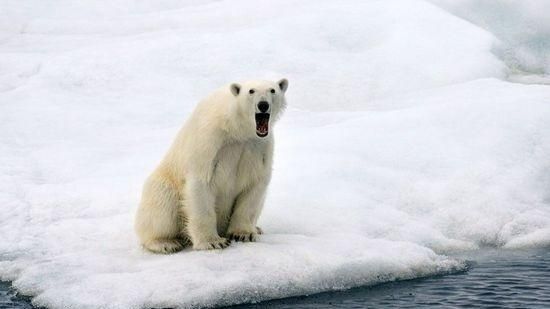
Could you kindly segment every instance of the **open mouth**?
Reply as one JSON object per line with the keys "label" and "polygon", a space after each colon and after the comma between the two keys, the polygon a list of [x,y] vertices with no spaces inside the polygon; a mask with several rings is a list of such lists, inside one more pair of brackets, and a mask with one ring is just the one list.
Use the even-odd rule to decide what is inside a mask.
{"label": "open mouth", "polygon": [[270,114],[268,113],[257,113],[255,114],[256,126],[256,134],[260,137],[264,137],[268,135],[269,129],[269,122]]}

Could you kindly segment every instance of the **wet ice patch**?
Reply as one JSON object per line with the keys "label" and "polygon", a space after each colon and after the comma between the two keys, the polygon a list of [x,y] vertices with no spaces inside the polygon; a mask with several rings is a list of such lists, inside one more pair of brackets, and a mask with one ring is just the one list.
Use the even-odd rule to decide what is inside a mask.
{"label": "wet ice patch", "polygon": [[550,9],[550,3],[544,0],[529,0],[518,2],[508,0],[498,1],[482,1],[468,0],[464,1],[448,0],[432,0],[432,2],[467,20],[471,21],[480,27],[486,29],[495,35],[500,40],[494,47],[494,53],[506,63],[508,68],[508,74],[512,80],[528,83],[538,83],[536,79],[540,80],[540,75],[545,75],[546,84],[550,82],[550,21],[547,13]]}

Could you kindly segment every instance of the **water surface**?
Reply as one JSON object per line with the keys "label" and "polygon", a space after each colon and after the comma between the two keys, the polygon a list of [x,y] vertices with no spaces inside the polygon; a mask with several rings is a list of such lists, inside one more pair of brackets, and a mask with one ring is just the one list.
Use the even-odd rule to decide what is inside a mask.
{"label": "water surface", "polygon": [[550,308],[550,248],[525,251],[491,250],[476,251],[458,256],[470,261],[470,267],[466,272],[450,275],[395,282],[337,292],[323,293],[309,296],[305,296],[230,307],[234,309],[241,309],[276,308],[280,309],[301,308],[375,308],[462,307],[507,308]]}
{"label": "water surface", "polygon": [[[268,301],[255,304],[249,304],[227,307],[233,309],[248,309],[271,308],[275,309],[306,308],[382,308],[455,307],[513,308],[550,308],[550,248],[524,251],[494,250],[485,250],[472,252],[457,256],[471,262],[468,271],[451,275],[430,277],[412,280],[395,282],[337,292],[332,292]],[[9,308],[33,309],[28,298],[20,296],[5,282],[0,282],[0,309]]]}

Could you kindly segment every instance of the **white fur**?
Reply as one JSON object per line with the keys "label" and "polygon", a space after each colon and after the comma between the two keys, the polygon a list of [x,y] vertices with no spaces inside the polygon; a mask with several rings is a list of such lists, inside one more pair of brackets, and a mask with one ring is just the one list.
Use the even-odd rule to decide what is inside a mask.
{"label": "white fur", "polygon": [[[273,125],[286,106],[284,95],[289,83],[284,79],[276,83],[268,81],[251,81],[240,84],[232,84],[221,88],[199,103],[194,112],[178,134],[173,144],[160,164],[145,182],[140,206],[136,217],[135,228],[143,246],[150,251],[161,253],[176,252],[191,242],[194,249],[206,249],[223,248],[229,245],[229,239],[240,241],[254,241],[261,230],[255,226],[262,209],[266,190],[271,177],[273,149]],[[256,134],[255,113],[259,111],[257,105],[261,101],[267,101],[270,106],[269,134],[262,138]],[[254,95],[248,92],[254,88]]]}

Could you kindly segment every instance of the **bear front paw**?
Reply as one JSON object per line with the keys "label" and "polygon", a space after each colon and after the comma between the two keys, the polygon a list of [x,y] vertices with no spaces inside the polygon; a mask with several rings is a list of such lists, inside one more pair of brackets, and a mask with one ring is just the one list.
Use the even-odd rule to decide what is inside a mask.
{"label": "bear front paw", "polygon": [[206,250],[219,249],[223,249],[229,246],[230,244],[230,240],[226,238],[220,237],[216,239],[211,241],[209,241],[201,242],[193,245],[194,250]]}
{"label": "bear front paw", "polygon": [[257,238],[258,233],[254,232],[234,232],[229,234],[229,239],[236,241],[245,242],[255,242]]}

